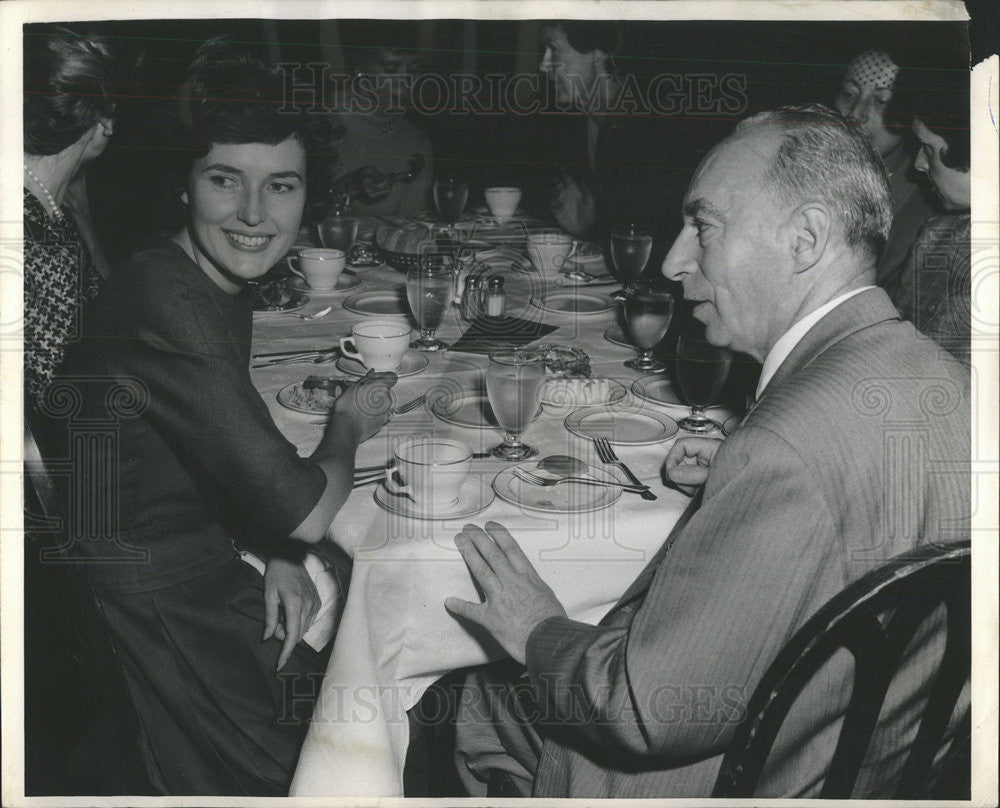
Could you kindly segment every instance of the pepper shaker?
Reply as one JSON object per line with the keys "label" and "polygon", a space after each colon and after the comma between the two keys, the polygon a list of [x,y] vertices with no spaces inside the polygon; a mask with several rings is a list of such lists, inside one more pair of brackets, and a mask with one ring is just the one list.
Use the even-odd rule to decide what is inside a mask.
{"label": "pepper shaker", "polygon": [[466,321],[474,321],[481,315],[481,300],[483,291],[481,278],[475,275],[470,274],[465,281],[460,310],[461,318]]}

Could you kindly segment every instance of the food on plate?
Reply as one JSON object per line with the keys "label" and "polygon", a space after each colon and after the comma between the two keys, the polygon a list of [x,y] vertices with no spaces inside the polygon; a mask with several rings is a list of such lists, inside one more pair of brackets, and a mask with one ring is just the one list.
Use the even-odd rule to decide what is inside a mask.
{"label": "food on plate", "polygon": [[546,344],[537,347],[543,354],[543,361],[548,374],[554,376],[576,378],[591,377],[590,359],[587,353],[578,348],[555,344]]}
{"label": "food on plate", "polygon": [[292,386],[288,394],[288,400],[290,404],[317,412],[326,412],[330,410],[338,397],[342,395],[354,382],[348,379],[315,376],[311,375],[302,382]]}
{"label": "food on plate", "polygon": [[410,221],[406,221],[391,225],[381,225],[376,232],[376,244],[380,249],[390,252],[417,255],[429,247],[433,247],[436,243],[431,229],[423,223]]}
{"label": "food on plate", "polygon": [[258,311],[265,311],[280,310],[287,306],[299,292],[289,287],[289,279],[281,279],[252,287],[253,301],[253,310]]}
{"label": "food on plate", "polygon": [[609,379],[601,378],[569,378],[562,377],[547,379],[542,394],[542,402],[553,407],[570,407],[575,408],[593,405],[614,403],[624,397],[626,392],[622,385]]}

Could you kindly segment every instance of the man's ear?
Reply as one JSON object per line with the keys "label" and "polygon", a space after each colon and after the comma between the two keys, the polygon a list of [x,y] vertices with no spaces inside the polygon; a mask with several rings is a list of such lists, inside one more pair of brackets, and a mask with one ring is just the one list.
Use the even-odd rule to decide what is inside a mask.
{"label": "man's ear", "polygon": [[830,237],[832,225],[832,218],[827,207],[819,202],[809,202],[801,205],[792,212],[788,222],[789,244],[795,273],[806,271],[819,262],[826,250]]}

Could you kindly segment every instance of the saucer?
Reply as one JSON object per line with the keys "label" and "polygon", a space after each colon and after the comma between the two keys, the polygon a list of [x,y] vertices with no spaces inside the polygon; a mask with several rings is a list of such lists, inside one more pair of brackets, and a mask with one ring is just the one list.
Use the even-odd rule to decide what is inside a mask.
{"label": "saucer", "polygon": [[350,290],[360,285],[361,281],[356,275],[343,273],[339,276],[337,284],[334,288],[326,290],[317,290],[308,286],[305,280],[297,276],[293,277],[289,282],[289,286],[295,289],[307,291],[317,296],[335,294]]}
{"label": "saucer", "polygon": [[[424,354],[411,349],[406,351],[401,366],[395,372],[398,377],[404,377],[414,375],[425,369],[429,363],[429,358]],[[341,356],[336,363],[337,370],[356,376],[363,376],[368,372],[368,368],[361,362],[352,358]]]}
{"label": "saucer", "polygon": [[348,298],[343,302],[344,309],[357,314],[366,315],[391,316],[409,317],[409,308],[406,297],[406,289],[402,285],[392,289],[364,292]]}
{"label": "saucer", "polygon": [[576,410],[563,421],[567,429],[574,434],[589,439],[600,437],[606,438],[612,443],[624,445],[651,445],[668,440],[678,433],[678,424],[670,417],[650,409],[634,410],[622,409],[606,406],[596,406]]}
{"label": "saucer", "polygon": [[615,303],[609,297],[575,291],[556,291],[532,299],[536,306],[546,311],[562,314],[569,314],[585,316],[598,315],[611,311],[615,308]]}
{"label": "saucer", "polygon": [[375,502],[386,511],[419,520],[444,520],[463,519],[485,510],[495,499],[495,493],[489,482],[481,477],[470,475],[459,489],[458,501],[448,507],[435,512],[424,506],[420,506],[404,494],[394,494],[386,489],[384,483],[380,484],[374,493]]}
{"label": "saucer", "polygon": [[[514,468],[519,467],[527,471],[536,472],[538,461],[534,460],[503,469],[493,480],[493,488],[502,500],[526,509],[554,513],[581,513],[599,510],[612,506],[622,495],[622,489],[617,487],[603,487],[570,483],[544,487],[527,482],[514,475]],[[617,479],[609,473],[589,465],[584,477],[617,483]]]}

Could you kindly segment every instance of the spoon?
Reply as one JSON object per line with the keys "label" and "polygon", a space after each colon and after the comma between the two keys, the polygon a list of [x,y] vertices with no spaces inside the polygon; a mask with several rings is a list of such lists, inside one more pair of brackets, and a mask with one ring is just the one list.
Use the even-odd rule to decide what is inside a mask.
{"label": "spoon", "polygon": [[537,470],[544,471],[559,477],[581,476],[589,472],[589,466],[583,461],[575,457],[563,455],[553,455],[545,458],[538,462],[537,466]]}

